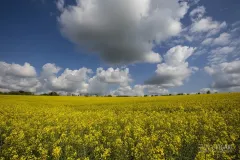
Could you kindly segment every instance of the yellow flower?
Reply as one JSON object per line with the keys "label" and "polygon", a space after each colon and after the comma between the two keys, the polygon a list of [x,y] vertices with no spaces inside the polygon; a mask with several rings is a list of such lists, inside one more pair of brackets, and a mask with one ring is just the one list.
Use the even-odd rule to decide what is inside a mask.
{"label": "yellow flower", "polygon": [[59,158],[61,153],[61,147],[58,147],[58,146],[54,148],[52,154],[55,158]]}
{"label": "yellow flower", "polygon": [[109,156],[110,156],[110,148],[107,149],[106,148],[103,154],[102,153],[102,158],[105,159]]}

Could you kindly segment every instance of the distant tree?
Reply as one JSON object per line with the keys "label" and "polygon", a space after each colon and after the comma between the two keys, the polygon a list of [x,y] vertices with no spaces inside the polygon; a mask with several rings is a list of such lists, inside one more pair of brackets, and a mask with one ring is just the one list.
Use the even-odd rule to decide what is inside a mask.
{"label": "distant tree", "polygon": [[48,96],[48,94],[46,93],[44,93],[39,95],[43,96]]}
{"label": "distant tree", "polygon": [[176,95],[183,95],[183,93],[179,93]]}
{"label": "distant tree", "polygon": [[24,91],[21,90],[17,92],[19,92],[19,94],[24,94]]}
{"label": "distant tree", "polygon": [[210,89],[209,91],[208,89],[207,94],[211,94]]}
{"label": "distant tree", "polygon": [[9,95],[35,95],[31,92],[28,92],[20,90],[21,91],[12,91],[4,93],[2,94]]}
{"label": "distant tree", "polygon": [[200,95],[201,93],[200,92],[196,93]]}
{"label": "distant tree", "polygon": [[58,96],[60,95],[56,92],[51,92],[47,95],[52,96]]}
{"label": "distant tree", "polygon": [[149,95],[144,95],[144,97],[147,97]]}
{"label": "distant tree", "polygon": [[117,95],[117,97],[129,97],[131,96],[125,95]]}

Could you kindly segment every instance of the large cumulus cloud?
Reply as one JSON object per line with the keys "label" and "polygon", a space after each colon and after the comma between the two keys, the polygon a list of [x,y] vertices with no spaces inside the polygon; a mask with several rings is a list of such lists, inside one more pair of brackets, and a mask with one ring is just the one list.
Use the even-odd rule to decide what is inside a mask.
{"label": "large cumulus cloud", "polygon": [[131,96],[142,96],[144,95],[144,91],[145,87],[144,85],[135,85],[134,87],[128,86],[122,86],[115,90],[110,92],[111,94],[115,95],[126,96],[124,95]]}
{"label": "large cumulus cloud", "polygon": [[198,69],[195,67],[189,67],[187,62],[186,61],[193,53],[195,50],[195,48],[184,46],[180,46],[180,45],[172,48],[168,51],[164,57],[165,63],[162,63],[157,65],[157,70],[154,72],[157,74],[145,82],[145,84],[154,85],[158,85],[164,88],[179,86],[183,85],[183,81],[187,79],[191,74],[194,71]]}
{"label": "large cumulus cloud", "polygon": [[128,68],[118,69],[120,68],[112,69],[114,68],[109,68],[106,70],[105,70],[102,68],[98,68],[96,72],[96,75],[91,78],[90,78],[89,82],[88,93],[95,94],[106,94],[111,86],[114,85],[125,87],[126,86],[132,81],[131,77],[129,73],[129,69]]}
{"label": "large cumulus cloud", "polygon": [[212,86],[213,88],[222,89],[230,89],[239,88],[240,86],[240,61],[238,60],[235,61],[222,63],[214,65],[208,66],[207,66],[204,68],[207,73],[211,76],[212,76],[213,80]]}
{"label": "large cumulus cloud", "polygon": [[39,83],[36,77],[37,73],[36,74],[35,68],[28,63],[26,63],[23,65],[16,64],[14,63],[10,64],[5,62],[0,62],[0,90],[3,91],[8,91],[23,90],[28,91],[35,92],[37,87],[39,84]]}
{"label": "large cumulus cloud", "polygon": [[179,2],[176,0],[130,0],[86,0],[76,1],[76,5],[64,5],[64,1],[62,0],[57,3],[60,13],[58,20],[62,34],[70,40],[81,47],[85,48],[94,53],[98,53],[103,60],[111,64],[124,64],[142,62],[156,63],[161,61],[161,56],[152,50],[154,46],[169,38],[178,34],[182,29],[180,19],[183,18],[189,8],[186,2]]}
{"label": "large cumulus cloud", "polygon": [[92,70],[83,67],[78,70],[75,70],[65,69],[63,73],[58,76],[57,75],[58,72],[59,74],[60,68],[54,64],[48,63],[42,67],[42,71],[39,80],[41,83],[41,87],[39,88],[39,92],[56,91],[60,91],[70,93],[86,93],[87,91],[88,84],[87,83],[89,74],[92,73]]}

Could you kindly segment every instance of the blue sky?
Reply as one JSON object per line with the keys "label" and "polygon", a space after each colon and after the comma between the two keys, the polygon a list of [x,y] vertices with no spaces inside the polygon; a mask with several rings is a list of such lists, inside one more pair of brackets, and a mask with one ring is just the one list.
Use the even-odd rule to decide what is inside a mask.
{"label": "blue sky", "polygon": [[[166,3],[162,0],[146,0],[142,2],[135,1],[131,2],[117,0],[118,7],[114,3],[96,0],[83,0],[78,3],[73,0],[69,1],[31,0],[2,0],[0,7],[0,61],[2,62],[0,76],[0,87],[3,91],[25,89],[36,92],[42,92],[53,91],[79,93],[85,92],[107,94],[111,93],[137,95],[154,93],[159,94],[178,92],[196,92],[208,90],[231,91],[239,91],[240,82],[239,61],[240,54],[239,49],[239,30],[240,0],[205,0],[184,2],[179,3],[173,0]],[[51,72],[51,76],[43,78],[45,64],[52,64],[51,68],[62,68],[57,72]],[[67,78],[70,74],[84,80],[71,82]],[[80,71],[85,73],[76,76],[74,70],[78,71],[84,67],[92,71]],[[149,2],[159,4],[159,11],[152,6],[146,7]],[[22,71],[29,72],[17,78],[13,73]],[[18,80],[29,84],[29,76],[33,86],[17,84]],[[67,67],[71,70],[64,79],[63,73]],[[224,68],[235,68],[234,73],[225,71]],[[210,42],[203,46],[202,42],[209,38]],[[89,8],[90,4],[94,6],[96,10]],[[98,75],[97,68],[103,68]],[[70,5],[78,11],[70,10]],[[30,64],[30,70],[25,63]],[[117,7],[116,12],[112,8]],[[139,18],[138,14],[145,18]],[[216,38],[222,38],[217,42]],[[205,20],[202,24],[200,20]],[[72,83],[82,83],[76,85]],[[66,87],[57,87],[62,85]],[[151,12],[158,11],[158,13]]]}

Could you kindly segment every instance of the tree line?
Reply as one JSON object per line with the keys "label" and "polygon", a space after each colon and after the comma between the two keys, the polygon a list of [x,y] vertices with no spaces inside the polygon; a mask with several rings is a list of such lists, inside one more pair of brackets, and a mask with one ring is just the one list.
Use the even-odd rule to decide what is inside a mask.
{"label": "tree line", "polygon": [[[21,91],[16,91],[4,92],[0,92],[0,95],[36,95],[32,92],[30,92],[19,90]],[[89,97],[94,96],[98,97],[101,95],[95,94],[92,95],[88,94],[81,94],[79,95],[69,94],[66,96],[82,96]],[[46,96],[60,96],[60,94],[56,92],[48,92],[50,93],[45,93],[39,95]],[[152,96],[150,97],[157,96],[171,96],[174,94],[166,94],[164,95],[144,95],[144,97],[147,97]],[[134,96],[122,95],[118,95],[118,96],[115,97],[132,97]],[[179,93],[175,95],[189,95],[189,93],[187,94],[182,93]],[[100,96],[103,97],[113,97],[113,95],[103,95],[105,96]],[[211,94],[211,92],[209,91],[207,91],[206,94]],[[202,94],[199,92],[197,93],[195,94]],[[216,91],[215,93],[217,93]]]}

